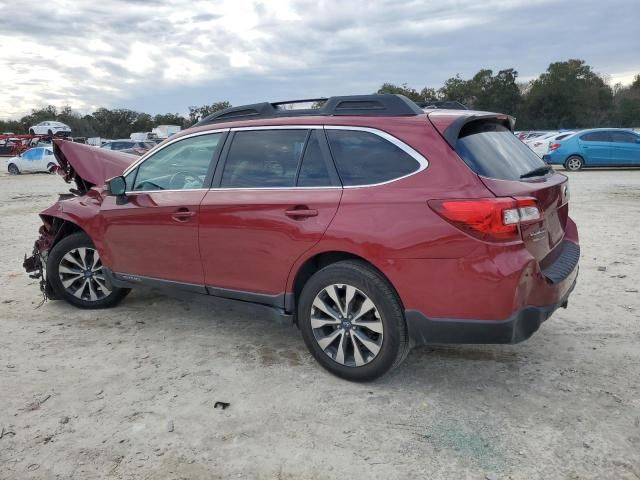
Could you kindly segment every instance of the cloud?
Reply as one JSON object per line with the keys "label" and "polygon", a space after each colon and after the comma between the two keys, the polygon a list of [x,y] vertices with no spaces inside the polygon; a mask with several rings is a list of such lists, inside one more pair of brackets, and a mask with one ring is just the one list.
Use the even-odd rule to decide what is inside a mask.
{"label": "cloud", "polygon": [[187,111],[187,107],[226,99],[235,104],[303,97],[373,92],[384,82],[407,83],[417,88],[440,86],[444,80],[458,73],[467,78],[482,68],[516,68],[523,78],[534,78],[553,61],[580,57],[613,80],[627,82],[640,70],[638,26],[640,14],[634,0],[591,1],[503,0],[453,0],[433,2],[418,0],[280,0],[276,1],[242,0],[203,1],[183,0],[72,2],[65,0],[48,0],[45,16],[34,6],[0,0],[0,118],[18,117],[41,105],[67,104],[84,113],[101,106],[134,108],[152,113]]}

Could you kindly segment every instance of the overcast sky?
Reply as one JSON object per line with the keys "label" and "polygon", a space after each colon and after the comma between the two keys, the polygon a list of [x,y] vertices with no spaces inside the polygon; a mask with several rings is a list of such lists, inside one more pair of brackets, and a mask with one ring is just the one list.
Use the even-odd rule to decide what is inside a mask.
{"label": "overcast sky", "polygon": [[39,106],[68,104],[83,114],[98,107],[129,108],[154,114],[168,112],[187,113],[189,105],[202,105],[225,99],[234,104],[373,92],[384,82],[405,83],[419,89],[425,86],[438,87],[456,72],[467,78],[482,68],[500,69],[514,67],[524,81],[536,77],[553,61],[575,58],[585,59],[597,72],[610,75],[611,82],[629,83],[640,70],[640,5],[638,0],[557,1],[545,0],[440,0],[434,1],[372,0],[277,0],[261,1],[127,0],[48,0],[39,2],[0,0],[0,118],[16,118]]}

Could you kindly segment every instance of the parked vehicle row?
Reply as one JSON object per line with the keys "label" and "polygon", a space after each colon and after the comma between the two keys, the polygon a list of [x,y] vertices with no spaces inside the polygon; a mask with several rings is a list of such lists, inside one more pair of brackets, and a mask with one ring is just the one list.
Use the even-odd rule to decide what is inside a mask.
{"label": "parked vehicle row", "polygon": [[134,286],[151,285],[261,305],[264,312],[297,325],[310,352],[325,369],[350,380],[370,380],[401,364],[411,346],[433,343],[515,343],[528,339],[557,308],[566,306],[577,277],[580,253],[577,229],[568,212],[568,179],[548,166],[512,134],[514,120],[506,115],[464,110],[421,109],[405,97],[393,95],[330,97],[320,109],[284,110],[270,103],[234,107],[211,115],[137,159],[112,151],[55,139],[54,152],[66,180],[76,182],[75,197],[62,199],[40,214],[43,223],[31,257],[24,261],[26,272],[41,276],[41,288],[50,298],[61,299],[81,308],[115,307]]}
{"label": "parked vehicle row", "polygon": [[156,145],[156,143],[152,141],[142,141],[126,139],[120,139],[105,142],[100,148],[116,151],[121,151],[125,153],[129,153],[134,155],[141,156]]}
{"label": "parked vehicle row", "polygon": [[569,170],[576,171],[586,167],[625,167],[640,166],[640,135],[632,130],[624,129],[602,129],[594,129],[582,130],[551,144],[548,152],[542,157],[545,162],[552,165],[562,165]]}

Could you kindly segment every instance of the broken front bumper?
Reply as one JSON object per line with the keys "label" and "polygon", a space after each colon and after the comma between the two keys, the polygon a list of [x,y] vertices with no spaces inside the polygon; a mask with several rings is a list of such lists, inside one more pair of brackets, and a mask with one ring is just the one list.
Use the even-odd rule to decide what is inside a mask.
{"label": "broken front bumper", "polygon": [[39,280],[39,287],[45,298],[53,299],[55,298],[46,277],[46,268],[47,256],[53,242],[54,236],[44,224],[40,229],[40,237],[35,241],[31,256],[24,255],[23,267],[30,278]]}

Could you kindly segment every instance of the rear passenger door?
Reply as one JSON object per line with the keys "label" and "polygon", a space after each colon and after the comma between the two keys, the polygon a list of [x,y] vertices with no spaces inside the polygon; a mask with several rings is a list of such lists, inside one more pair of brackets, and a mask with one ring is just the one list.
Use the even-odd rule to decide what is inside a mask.
{"label": "rear passenger door", "polygon": [[605,166],[612,163],[611,156],[611,137],[609,131],[596,131],[582,135],[579,139],[579,143],[583,152],[586,166],[595,166],[600,165]]}
{"label": "rear passenger door", "polygon": [[343,192],[331,160],[322,127],[276,128],[232,129],[214,178],[212,189],[207,192],[200,206],[199,242],[206,284],[212,294],[283,307],[287,278],[294,262],[319,241],[336,213]]}

